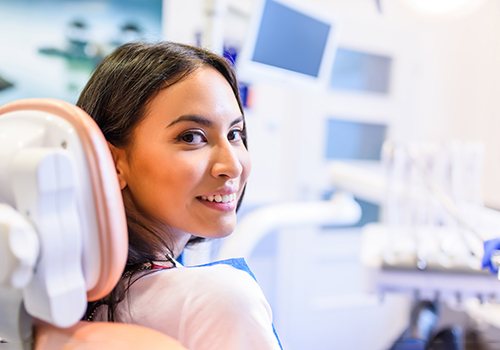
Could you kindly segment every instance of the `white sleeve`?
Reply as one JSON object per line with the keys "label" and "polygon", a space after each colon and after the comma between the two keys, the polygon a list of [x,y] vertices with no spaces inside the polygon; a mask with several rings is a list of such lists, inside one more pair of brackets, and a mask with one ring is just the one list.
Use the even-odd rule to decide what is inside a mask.
{"label": "white sleeve", "polygon": [[270,307],[262,291],[256,282],[246,273],[231,267],[222,265],[203,275],[197,291],[193,291],[185,304],[181,314],[179,333],[182,343],[191,350],[242,350],[249,349],[268,350],[280,348],[272,327],[272,315]]}

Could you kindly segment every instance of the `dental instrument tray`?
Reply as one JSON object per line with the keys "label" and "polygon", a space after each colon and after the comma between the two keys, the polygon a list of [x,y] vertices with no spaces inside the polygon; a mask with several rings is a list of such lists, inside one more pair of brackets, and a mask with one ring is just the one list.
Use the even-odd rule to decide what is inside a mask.
{"label": "dental instrument tray", "polygon": [[421,299],[454,299],[458,301],[468,298],[475,298],[481,301],[500,301],[500,282],[496,276],[481,269],[481,256],[468,245],[448,228],[431,227],[407,228],[398,228],[375,224],[371,224],[364,227],[363,231],[361,253],[361,259],[364,266],[364,280],[369,291],[383,294],[393,292],[413,294]]}

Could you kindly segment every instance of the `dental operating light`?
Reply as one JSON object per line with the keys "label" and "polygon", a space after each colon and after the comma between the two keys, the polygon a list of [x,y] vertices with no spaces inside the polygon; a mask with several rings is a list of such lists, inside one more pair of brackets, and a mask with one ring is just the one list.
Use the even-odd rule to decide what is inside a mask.
{"label": "dental operating light", "polygon": [[413,9],[421,13],[431,15],[462,15],[470,13],[479,8],[486,0],[405,0],[405,3]]}

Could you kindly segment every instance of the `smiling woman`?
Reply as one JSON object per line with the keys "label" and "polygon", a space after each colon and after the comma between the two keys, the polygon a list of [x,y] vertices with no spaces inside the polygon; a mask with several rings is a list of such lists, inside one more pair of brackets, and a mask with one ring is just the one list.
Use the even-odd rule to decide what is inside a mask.
{"label": "smiling woman", "polygon": [[194,268],[183,267],[175,261],[186,245],[196,239],[222,237],[232,233],[236,224],[236,212],[243,195],[250,168],[250,162],[246,145],[246,128],[235,76],[229,64],[222,58],[202,49],[175,43],[146,44],[134,43],[120,47],[99,65],[81,95],[77,104],[94,118],[108,141],[113,156],[126,210],[129,235],[129,256],[122,280],[109,296],[89,306],[86,318],[91,319],[136,323],[156,329],[176,338],[190,349],[279,349],[280,345],[272,324],[271,310],[261,290],[240,260],[232,260]]}
{"label": "smiling woman", "polygon": [[[152,217],[168,225],[168,236],[175,241],[174,257],[178,255],[191,235],[202,237],[222,237],[232,232],[236,223],[236,198],[240,198],[250,169],[248,152],[244,144],[244,123],[237,100],[229,84],[215,68],[200,67],[177,83],[159,92],[149,103],[144,117],[133,130],[130,144],[122,147],[112,147],[121,186],[133,199],[138,208]],[[226,196],[226,201],[222,203],[222,196]],[[235,198],[229,203],[228,198]]]}

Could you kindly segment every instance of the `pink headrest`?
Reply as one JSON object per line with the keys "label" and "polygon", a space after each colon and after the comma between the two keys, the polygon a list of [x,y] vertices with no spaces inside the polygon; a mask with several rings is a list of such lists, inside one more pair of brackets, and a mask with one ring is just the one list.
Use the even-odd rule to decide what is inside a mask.
{"label": "pink headrest", "polygon": [[[98,231],[98,242],[99,252],[95,253],[92,259],[99,259],[95,263],[90,260],[90,266],[95,266],[98,270],[96,282],[87,289],[87,299],[93,301],[101,298],[110,292],[120,278],[126,262],[128,246],[127,229],[124,207],[113,161],[108,145],[100,129],[89,115],[79,108],[69,103],[53,99],[25,99],[6,104],[0,108],[0,117],[6,113],[22,111],[34,111],[45,112],[64,119],[72,125],[81,143],[90,179],[93,203]],[[84,255],[83,260],[92,258]],[[89,260],[85,266],[89,266]]]}

